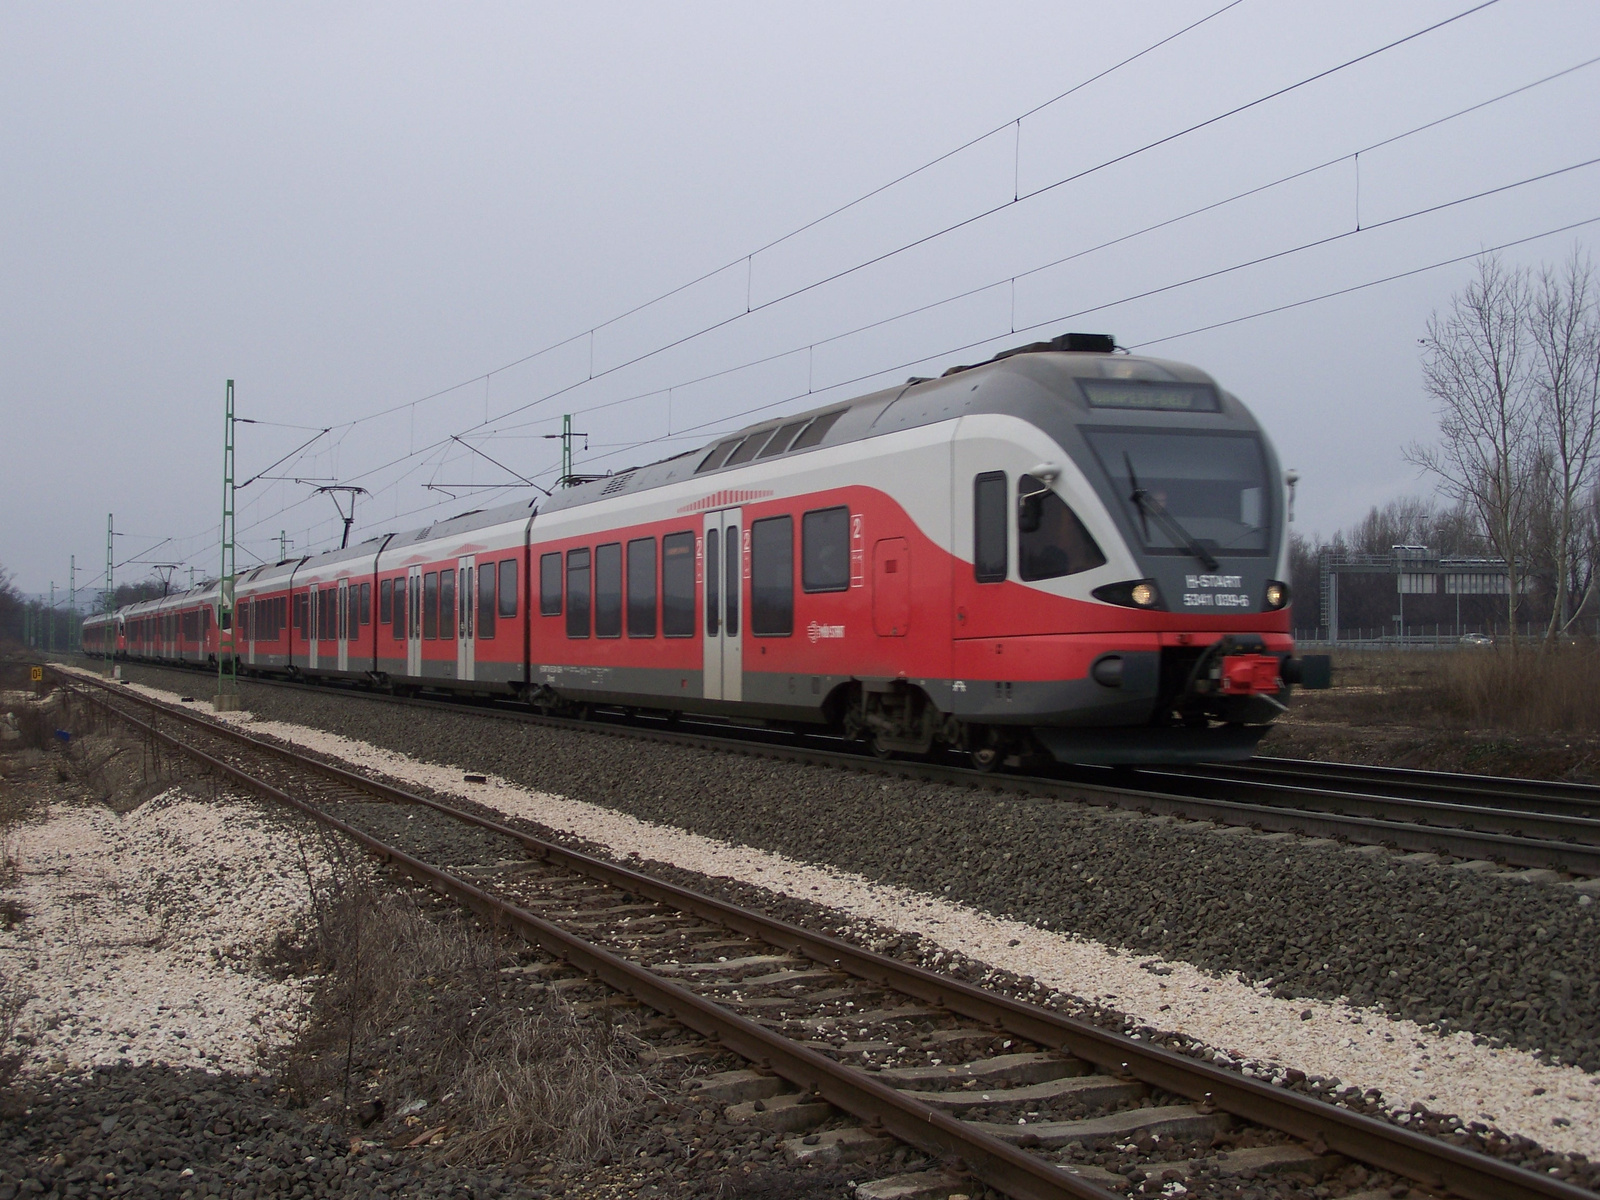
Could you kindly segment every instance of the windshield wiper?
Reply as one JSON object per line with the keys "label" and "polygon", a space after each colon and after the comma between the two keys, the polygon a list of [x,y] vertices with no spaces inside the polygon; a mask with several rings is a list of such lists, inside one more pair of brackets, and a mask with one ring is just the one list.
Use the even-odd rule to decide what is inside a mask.
{"label": "windshield wiper", "polygon": [[1149,529],[1148,518],[1153,518],[1172,540],[1179,543],[1209,571],[1214,571],[1218,565],[1217,559],[1175,518],[1168,512],[1163,504],[1140,485],[1129,454],[1125,451],[1124,458],[1129,478],[1133,489],[1129,497],[1139,511],[1144,538],[1149,541]]}

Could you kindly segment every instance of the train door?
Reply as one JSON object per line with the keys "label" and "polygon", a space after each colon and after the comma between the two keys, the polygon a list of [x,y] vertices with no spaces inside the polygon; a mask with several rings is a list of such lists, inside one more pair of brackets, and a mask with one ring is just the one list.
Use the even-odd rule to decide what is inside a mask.
{"label": "train door", "polygon": [[349,579],[342,579],[338,581],[337,594],[337,634],[338,638],[337,667],[341,672],[348,671],[349,654],[348,649],[351,634],[349,618],[350,612]]}
{"label": "train door", "polygon": [[458,654],[457,675],[458,680],[470,681],[475,678],[475,627],[476,607],[474,602],[475,560],[473,556],[465,556],[458,560],[458,591],[457,650]]}
{"label": "train door", "polygon": [[911,619],[910,554],[908,541],[903,538],[886,538],[876,541],[874,551],[873,586],[872,606],[875,631],[879,637],[903,637],[907,635]]}
{"label": "train door", "polygon": [[319,653],[321,636],[323,631],[322,620],[323,593],[321,588],[314,584],[308,588],[308,606],[307,667],[316,670],[319,666]]}
{"label": "train door", "polygon": [[[245,620],[244,657],[247,664],[251,666],[255,665],[255,645],[258,625],[257,620],[258,615],[255,597],[245,599],[244,606]],[[237,627],[238,614],[236,613],[235,622]]]}
{"label": "train door", "polygon": [[406,672],[409,677],[420,677],[422,669],[422,626],[421,622],[422,574],[420,566],[408,568],[407,597],[407,661]]}
{"label": "train door", "polygon": [[704,672],[704,696],[709,699],[737,701],[742,699],[742,670],[741,605],[743,594],[743,566],[741,509],[734,508],[705,513],[703,528]]}

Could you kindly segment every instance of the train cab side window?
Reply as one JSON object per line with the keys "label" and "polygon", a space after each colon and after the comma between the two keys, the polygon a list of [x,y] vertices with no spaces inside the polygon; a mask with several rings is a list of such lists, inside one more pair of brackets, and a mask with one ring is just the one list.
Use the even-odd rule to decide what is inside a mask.
{"label": "train cab side window", "polygon": [[751,581],[750,625],[752,634],[758,636],[790,636],[793,632],[794,602],[793,575],[794,543],[793,518],[788,515],[754,521],[751,526]]}
{"label": "train cab side window", "polygon": [[974,488],[974,572],[977,582],[997,582],[1006,580],[1008,551],[1007,480],[1005,472],[989,472],[976,476]]}
{"label": "train cab side window", "polygon": [[694,575],[695,533],[686,531],[667,535],[662,540],[662,629],[664,637],[692,637],[695,633],[695,579]]}
{"label": "train cab side window", "polygon": [[392,635],[395,640],[405,640],[407,636],[406,625],[407,600],[406,595],[407,584],[405,577],[397,577],[393,582],[394,600],[392,614],[393,623],[392,628]]}
{"label": "train cab side window", "polygon": [[498,613],[501,618],[512,619],[517,615],[518,595],[518,565],[515,559],[500,560],[498,571]]}
{"label": "train cab side window", "polygon": [[438,637],[442,639],[454,639],[456,635],[455,622],[456,594],[456,569],[446,569],[440,572],[439,621]]}
{"label": "train cab side window", "polygon": [[379,624],[391,624],[393,620],[393,598],[394,580],[382,580],[379,586]]}
{"label": "train cab side window", "polygon": [[802,520],[802,589],[808,593],[841,591],[848,590],[850,579],[849,544],[849,511],[846,506],[806,512]]}
{"label": "train cab side window", "polygon": [[360,586],[360,596],[358,610],[359,624],[363,626],[372,624],[371,597],[372,586],[370,582],[363,582]]}
{"label": "train cab side window", "polygon": [[594,569],[594,633],[597,638],[617,638],[621,636],[623,612],[622,547],[620,542],[599,545],[595,550]]}
{"label": "train cab side window", "polygon": [[566,566],[566,630],[568,638],[588,638],[590,633],[590,552],[587,548],[567,551]]}
{"label": "train cab side window", "polygon": [[1021,475],[1018,487],[1018,564],[1021,580],[1034,581],[1068,576],[1104,565],[1107,560],[1099,547],[1072,509],[1042,481],[1030,475]]}
{"label": "train cab side window", "polygon": [[424,639],[436,640],[439,632],[439,576],[437,572],[428,572],[423,575],[423,598],[422,635]]}
{"label": "train cab side window", "polygon": [[540,613],[544,616],[553,616],[560,615],[562,611],[562,557],[560,553],[549,553],[541,556],[540,563]]}
{"label": "train cab side window", "polygon": [[654,537],[632,540],[627,543],[627,630],[629,638],[652,638],[656,636],[656,543]]}
{"label": "train cab side window", "polygon": [[492,640],[495,636],[496,604],[497,589],[496,582],[496,567],[492,561],[477,566],[477,624],[476,637],[481,640]]}

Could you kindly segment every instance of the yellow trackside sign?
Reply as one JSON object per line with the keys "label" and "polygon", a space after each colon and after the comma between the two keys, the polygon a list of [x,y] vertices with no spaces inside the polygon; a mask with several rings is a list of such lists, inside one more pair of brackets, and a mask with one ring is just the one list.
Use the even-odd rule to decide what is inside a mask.
{"label": "yellow trackside sign", "polygon": [[32,682],[42,682],[43,678],[43,666],[32,666],[30,669],[30,678]]}

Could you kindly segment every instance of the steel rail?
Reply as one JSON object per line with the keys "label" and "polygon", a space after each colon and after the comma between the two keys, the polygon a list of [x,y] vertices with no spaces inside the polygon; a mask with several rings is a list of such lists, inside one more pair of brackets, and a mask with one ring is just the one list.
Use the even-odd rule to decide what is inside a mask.
{"label": "steel rail", "polygon": [[[388,703],[399,703],[568,730],[846,769],[858,772],[1075,801],[1194,820],[1388,846],[1404,851],[1434,853],[1467,859],[1492,860],[1516,867],[1554,869],[1585,876],[1600,876],[1600,840],[1593,844],[1393,819],[1383,816],[1328,812],[1302,806],[1253,802],[1073,778],[982,772],[969,767],[907,759],[882,760],[859,752],[795,745],[789,738],[773,735],[751,737],[677,729],[653,729],[617,722],[589,721],[466,705],[458,701],[397,697],[350,688],[349,694]],[[270,686],[285,686],[325,694],[339,694],[334,688],[291,681],[256,680]],[[1337,793],[1307,790],[1306,796],[1322,800]]]}
{"label": "steel rail", "polygon": [[1377,787],[1390,793],[1422,799],[1445,798],[1468,805],[1480,798],[1495,806],[1527,805],[1531,811],[1549,814],[1566,813],[1600,817],[1600,786],[1582,783],[1497,776],[1476,776],[1461,773],[1259,756],[1245,762],[1173,768],[1173,772],[1205,778],[1235,778]]}
{"label": "steel rail", "polygon": [[[655,900],[903,994],[1237,1116],[1328,1147],[1359,1161],[1474,1200],[1595,1200],[1594,1193],[1571,1184],[1053,1012],[955,980],[592,857],[443,803],[302,755],[192,714],[87,678],[104,691],[130,696],[148,707],[391,801],[420,805],[519,842],[542,860]],[[872,1080],[869,1076],[808,1050],[439,870],[162,732],[103,701],[116,715],[248,786],[274,796],[354,837],[365,846],[446,890],[536,933],[539,944],[622,991],[696,1029],[850,1113],[928,1152],[959,1159],[973,1175],[1012,1195],[1110,1198],[1111,1194]]]}
{"label": "steel rail", "polygon": [[1177,784],[1179,795],[1194,795],[1190,789],[1205,790],[1215,795],[1226,789],[1253,802],[1302,811],[1307,808],[1347,815],[1374,816],[1385,818],[1409,816],[1415,824],[1430,825],[1435,821],[1445,822],[1440,828],[1468,828],[1483,832],[1600,846],[1600,817],[1569,815],[1413,797],[1381,795],[1332,787],[1323,782],[1295,783],[1257,780],[1249,773],[1231,773],[1224,769],[1198,774],[1182,770],[1141,768],[1135,777],[1156,786]]}

